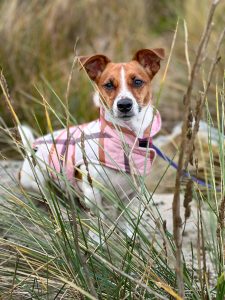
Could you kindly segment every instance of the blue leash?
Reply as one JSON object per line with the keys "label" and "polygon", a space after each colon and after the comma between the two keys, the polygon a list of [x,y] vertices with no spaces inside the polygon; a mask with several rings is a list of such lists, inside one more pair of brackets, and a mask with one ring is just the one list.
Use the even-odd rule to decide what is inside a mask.
{"label": "blue leash", "polygon": [[[168,162],[170,166],[177,170],[178,169],[178,165],[171,159],[167,156],[157,147],[153,144],[151,144],[151,148],[153,148],[155,150],[159,157],[161,157],[164,161]],[[188,178],[200,185],[206,187],[211,188],[209,189],[213,188],[211,184],[209,184],[202,180],[190,175],[188,172],[184,171],[183,172],[183,176],[187,177]],[[221,188],[216,188],[217,191],[221,191]]]}

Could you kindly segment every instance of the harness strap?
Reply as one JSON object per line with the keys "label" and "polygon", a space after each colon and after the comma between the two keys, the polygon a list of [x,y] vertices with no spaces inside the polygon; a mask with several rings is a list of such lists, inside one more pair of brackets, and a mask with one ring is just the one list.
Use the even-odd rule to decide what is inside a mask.
{"label": "harness strap", "polygon": [[[159,157],[161,157],[164,161],[168,162],[170,166],[177,170],[178,169],[178,165],[171,159],[161,151],[158,147],[153,144],[151,144],[151,148],[153,148],[155,150]],[[190,179],[200,185],[211,189],[214,187],[210,184],[209,184],[202,180],[190,175],[189,173],[183,170],[182,173],[182,175]],[[217,187],[216,188],[217,191],[221,191],[221,188]]]}

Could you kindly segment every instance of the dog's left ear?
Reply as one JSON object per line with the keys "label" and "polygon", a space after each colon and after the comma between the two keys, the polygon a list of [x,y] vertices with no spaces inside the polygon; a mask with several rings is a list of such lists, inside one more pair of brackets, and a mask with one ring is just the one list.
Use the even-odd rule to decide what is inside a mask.
{"label": "dog's left ear", "polygon": [[156,48],[154,49],[142,49],[136,52],[133,58],[133,60],[135,60],[137,61],[143,66],[150,77],[152,79],[158,71],[160,68],[160,61],[164,59],[165,57],[165,50],[162,48]]}
{"label": "dog's left ear", "polygon": [[104,55],[98,54],[91,56],[82,56],[78,57],[78,59],[81,65],[81,68],[84,67],[88,74],[91,80],[97,82],[99,77],[104,70],[106,66],[110,61],[110,59]]}

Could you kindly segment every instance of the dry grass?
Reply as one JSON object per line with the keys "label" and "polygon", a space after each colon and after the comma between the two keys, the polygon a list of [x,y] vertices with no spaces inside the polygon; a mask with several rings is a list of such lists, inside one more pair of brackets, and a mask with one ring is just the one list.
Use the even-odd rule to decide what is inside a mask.
{"label": "dry grass", "polygon": [[[30,107],[36,113],[40,122],[43,114],[36,102],[40,97],[35,87],[41,90],[53,107],[57,106],[57,100],[43,81],[43,77],[50,83],[60,98],[65,99],[66,87],[74,54],[74,46],[77,39],[77,54],[90,54],[96,52],[103,52],[118,60],[123,59],[128,59],[132,52],[138,48],[157,46],[156,40],[152,41],[152,34],[150,30],[149,17],[153,17],[155,12],[151,10],[151,6],[147,0],[139,3],[135,1],[128,2],[120,1],[108,1],[106,6],[105,1],[74,1],[70,0],[64,1],[50,1],[46,2],[35,0],[27,2],[13,0],[9,1],[2,1],[0,5],[0,63],[5,73],[14,102],[14,106],[22,120],[33,123],[33,118],[30,112]],[[95,112],[91,105],[91,87],[87,80],[75,72],[70,93],[70,104],[72,113],[81,121],[92,119]],[[9,125],[9,114],[3,103],[0,108]],[[153,19],[156,24],[157,17]],[[174,23],[177,20],[174,15]]]}

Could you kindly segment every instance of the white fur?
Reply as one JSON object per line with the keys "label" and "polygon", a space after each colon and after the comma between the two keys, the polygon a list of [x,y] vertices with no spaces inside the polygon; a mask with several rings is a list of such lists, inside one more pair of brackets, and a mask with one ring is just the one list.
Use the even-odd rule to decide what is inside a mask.
{"label": "white fur", "polygon": [[32,145],[35,139],[31,128],[27,126],[23,125],[22,127],[21,125],[17,127],[20,134],[22,142],[26,155],[22,168],[20,172],[20,182],[23,187],[24,188],[31,191],[40,192],[43,186],[45,185],[46,181],[47,175],[45,171],[45,162],[47,162],[48,156],[47,150],[44,156],[39,154],[40,153],[35,154],[35,158],[37,162],[34,166],[33,160],[34,154],[32,150]]}
{"label": "white fur", "polygon": [[94,104],[96,107],[100,107],[100,98],[99,91],[95,91],[93,96],[93,100]]}
{"label": "white fur", "polygon": [[21,137],[22,142],[23,146],[26,148],[27,152],[30,148],[35,139],[33,133],[32,134],[32,130],[29,126],[23,125],[24,126],[20,125],[19,124],[18,129],[19,133]]}
{"label": "white fur", "polygon": [[[114,205],[109,201],[107,201],[96,186],[90,186],[87,179],[87,171],[85,165],[81,165],[80,169],[83,175],[82,182],[79,183],[84,195],[86,204],[96,216],[99,216],[104,223],[108,219],[112,220],[115,227],[117,223],[120,228],[131,238],[133,234],[133,230],[132,229],[122,216],[117,220],[117,218],[119,215],[119,208]],[[89,173],[93,181],[97,182],[101,185],[108,189],[117,194],[119,200],[126,206],[135,196],[134,192],[129,182],[129,177],[123,176],[118,172],[112,169],[99,165],[95,165],[89,164]],[[89,231],[89,235],[93,241],[99,244],[100,242],[99,236],[96,235],[93,231]]]}

